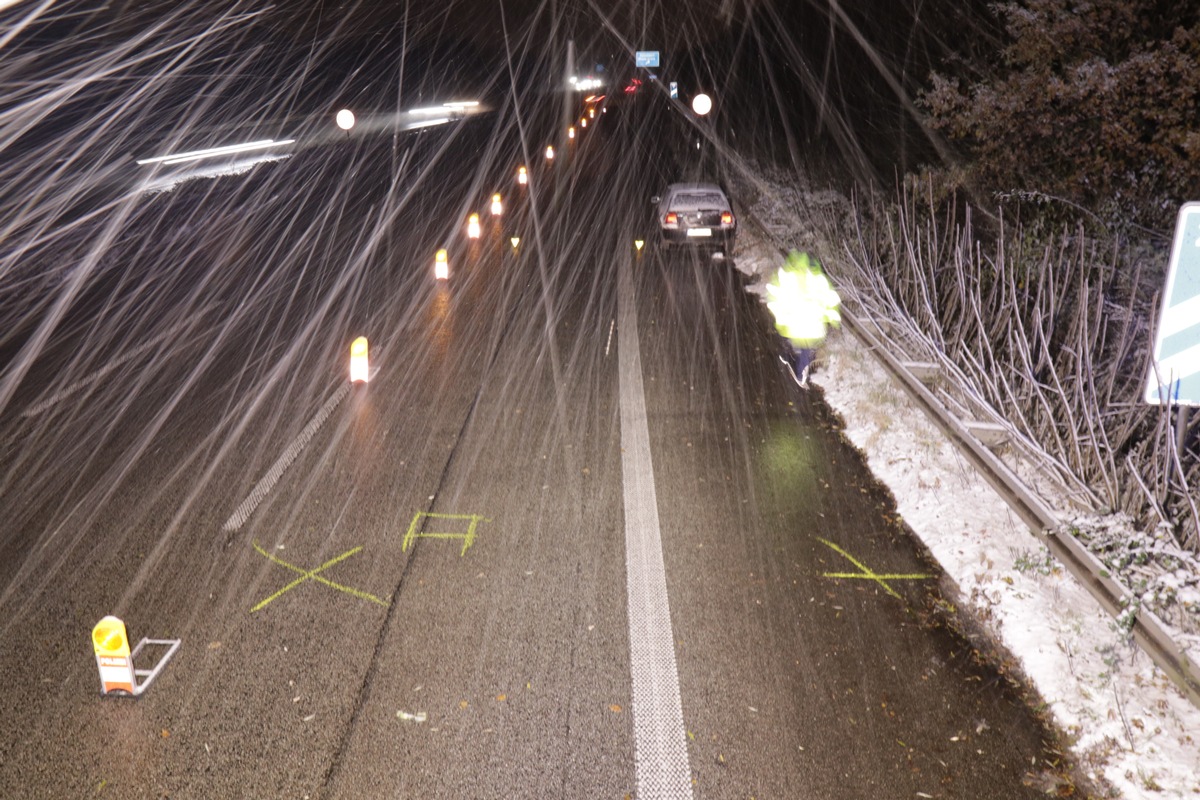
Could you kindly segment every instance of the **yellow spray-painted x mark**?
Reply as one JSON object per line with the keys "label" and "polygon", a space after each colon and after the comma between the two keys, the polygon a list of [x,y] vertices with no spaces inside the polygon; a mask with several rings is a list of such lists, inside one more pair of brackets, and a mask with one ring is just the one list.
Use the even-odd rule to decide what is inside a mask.
{"label": "yellow spray-painted x mark", "polygon": [[301,576],[270,596],[261,601],[251,609],[251,613],[258,611],[287,592],[308,581],[312,580],[342,592],[386,607],[387,603],[375,596],[357,589],[334,582],[318,574],[363,550],[362,546],[353,548],[326,562],[316,569],[307,570],[289,563],[275,556],[254,542],[254,549],[270,561]]}
{"label": "yellow spray-painted x mark", "polygon": [[933,577],[926,574],[877,574],[852,556],[842,548],[836,544],[820,537],[815,538],[844,557],[861,571],[856,573],[823,573],[823,577],[839,579],[867,579],[875,581],[890,595],[898,599],[902,599],[898,593],[894,591],[886,581],[891,580],[921,580]]}

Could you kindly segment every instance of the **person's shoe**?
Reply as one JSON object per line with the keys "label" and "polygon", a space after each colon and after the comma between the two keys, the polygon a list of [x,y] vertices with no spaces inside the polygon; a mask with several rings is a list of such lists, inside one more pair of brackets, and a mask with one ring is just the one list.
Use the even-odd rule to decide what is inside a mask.
{"label": "person's shoe", "polygon": [[797,376],[793,366],[790,361],[783,356],[779,356],[780,361],[784,364],[790,376],[797,385],[804,389],[805,384],[801,382],[801,379]]}

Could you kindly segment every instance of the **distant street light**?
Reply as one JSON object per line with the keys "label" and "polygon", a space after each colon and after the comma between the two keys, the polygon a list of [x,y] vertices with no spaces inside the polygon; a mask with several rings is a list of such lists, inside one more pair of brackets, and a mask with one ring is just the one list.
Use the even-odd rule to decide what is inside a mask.
{"label": "distant street light", "polygon": [[695,113],[701,116],[708,114],[711,110],[713,105],[712,99],[707,95],[702,93],[696,95],[693,99],[692,104],[692,108]]}
{"label": "distant street light", "polygon": [[353,112],[348,109],[342,109],[336,113],[335,121],[338,127],[347,132],[354,126],[356,120]]}

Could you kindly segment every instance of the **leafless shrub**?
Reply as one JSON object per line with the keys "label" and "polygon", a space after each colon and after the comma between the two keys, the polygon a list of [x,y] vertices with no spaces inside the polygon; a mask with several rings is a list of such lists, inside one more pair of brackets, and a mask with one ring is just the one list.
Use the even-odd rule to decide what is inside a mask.
{"label": "leafless shrub", "polygon": [[1126,512],[1149,528],[1167,521],[1181,547],[1200,552],[1200,521],[1191,487],[1200,487],[1200,460],[1195,449],[1177,447],[1176,410],[1141,402],[1148,374],[1151,336],[1167,256],[1118,239],[1093,237],[1080,225],[1051,232],[1007,220],[1002,209],[995,224],[982,234],[973,222],[973,209],[950,198],[935,198],[930,183],[918,188],[910,184],[901,191],[896,203],[885,206],[877,200],[857,203],[837,277],[852,303],[872,319],[887,320],[888,336],[907,350],[910,358],[938,362],[958,392],[947,403],[1009,424],[1019,447],[1038,458],[1046,476],[1073,492],[1076,501]]}

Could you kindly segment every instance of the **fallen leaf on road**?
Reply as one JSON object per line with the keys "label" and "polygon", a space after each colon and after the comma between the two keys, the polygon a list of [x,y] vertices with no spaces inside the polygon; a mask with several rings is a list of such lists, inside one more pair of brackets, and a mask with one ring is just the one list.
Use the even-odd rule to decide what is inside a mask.
{"label": "fallen leaf on road", "polygon": [[612,703],[609,707],[610,711],[616,713],[620,713],[622,710],[621,706]]}

